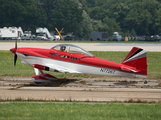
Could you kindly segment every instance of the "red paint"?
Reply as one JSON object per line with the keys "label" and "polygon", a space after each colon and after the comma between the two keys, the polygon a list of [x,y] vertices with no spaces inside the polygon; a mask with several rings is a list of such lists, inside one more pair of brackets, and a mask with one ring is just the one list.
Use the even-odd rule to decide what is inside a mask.
{"label": "red paint", "polygon": [[[34,56],[48,58],[53,59],[70,62],[81,64],[85,64],[86,65],[99,67],[112,69],[117,70],[122,70],[128,72],[132,72],[130,71],[132,70],[137,71],[138,74],[147,75],[147,66],[146,61],[147,63],[146,57],[141,58],[134,60],[129,61],[125,63],[121,63],[121,64],[113,62],[110,61],[97,58],[95,56],[91,55],[87,55],[72,53],[60,51],[53,49],[54,48],[49,49],[31,48],[19,48],[17,49],[13,48],[9,50],[15,54],[17,52],[29,55],[33,55]],[[129,53],[127,56],[124,60],[124,61],[137,50],[140,48],[134,47]],[[38,69],[44,70],[44,66],[42,65],[35,64],[31,66]],[[37,77],[43,77],[41,76],[34,76]],[[64,56],[66,57],[61,57]],[[66,58],[69,57],[71,58]],[[131,70],[129,70],[130,68]]]}

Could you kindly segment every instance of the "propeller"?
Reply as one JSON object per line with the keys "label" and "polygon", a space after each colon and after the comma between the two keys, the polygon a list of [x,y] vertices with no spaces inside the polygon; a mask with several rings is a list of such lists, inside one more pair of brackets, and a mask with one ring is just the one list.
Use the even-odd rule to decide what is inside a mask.
{"label": "propeller", "polygon": [[[14,67],[16,64],[17,58],[17,54],[15,54],[14,57]],[[15,42],[15,48],[17,51],[17,39]]]}

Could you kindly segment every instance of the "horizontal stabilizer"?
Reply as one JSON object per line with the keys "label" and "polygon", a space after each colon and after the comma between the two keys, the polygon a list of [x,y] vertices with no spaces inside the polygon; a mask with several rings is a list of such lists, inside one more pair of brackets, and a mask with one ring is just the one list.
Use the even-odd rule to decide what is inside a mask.
{"label": "horizontal stabilizer", "polygon": [[121,70],[129,72],[133,72],[136,73],[140,72],[140,70],[130,67],[131,68],[124,66],[120,66]]}

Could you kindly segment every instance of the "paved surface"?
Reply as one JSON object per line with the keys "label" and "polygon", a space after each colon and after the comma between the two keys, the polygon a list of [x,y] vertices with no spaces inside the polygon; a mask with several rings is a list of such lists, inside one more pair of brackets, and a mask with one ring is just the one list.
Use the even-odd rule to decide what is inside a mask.
{"label": "paved surface", "polygon": [[[61,79],[53,81],[52,82],[48,84],[43,84],[47,86],[60,87],[73,87],[90,88],[128,88],[155,88],[160,89],[161,87],[158,87],[158,85],[161,81],[161,80],[152,79],[141,79],[137,78],[135,79],[125,78],[121,78],[113,77],[115,78],[107,77],[105,78],[75,78]],[[5,86],[17,87],[20,86],[36,86],[32,80],[31,78],[13,77],[4,77],[0,79],[0,85]],[[148,84],[144,84],[144,82],[145,80],[149,83]]]}
{"label": "paved surface", "polygon": [[160,102],[161,100],[161,87],[158,87],[158,85],[161,80],[149,79],[147,79],[148,83],[147,85],[143,84],[143,80],[141,79],[125,79],[107,78],[109,79],[101,78],[96,78],[98,79],[93,78],[89,78],[67,79],[63,80],[55,81],[51,84],[37,85],[34,84],[30,78],[1,78],[0,85],[0,99],[3,100],[43,100],[64,101],[81,101],[86,102],[84,101],[97,102],[114,102],[112,101],[119,102],[134,102],[132,101],[139,102]]}
{"label": "paved surface", "polygon": [[161,101],[161,89],[143,89],[137,88],[133,89],[129,88],[75,88],[55,87],[24,87],[17,89],[12,89],[9,87],[0,87],[0,98],[4,100],[45,100],[64,101],[87,101],[96,102],[96,101],[100,102],[125,101],[125,102],[132,101],[153,102],[157,102]]}
{"label": "paved surface", "polygon": [[[130,51],[134,46],[143,48],[144,49],[147,51],[155,51],[160,52],[161,50],[161,44],[127,44],[119,43],[121,44],[107,43],[109,44],[105,43],[104,44],[100,43],[71,43],[73,44],[83,48],[84,49],[88,51]],[[48,49],[60,43],[18,43],[18,47],[29,47],[42,48],[46,48]],[[0,50],[8,50],[14,47],[15,45],[15,43],[13,42],[8,42],[10,43],[4,42],[0,42]]]}

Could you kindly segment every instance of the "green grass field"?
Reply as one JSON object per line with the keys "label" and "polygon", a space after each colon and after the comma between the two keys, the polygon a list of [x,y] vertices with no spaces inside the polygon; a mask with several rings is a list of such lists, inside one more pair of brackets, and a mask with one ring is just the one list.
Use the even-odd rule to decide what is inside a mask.
{"label": "green grass field", "polygon": [[153,120],[160,120],[161,116],[161,104],[130,104],[118,103],[98,104],[94,104],[74,103],[54,103],[50,102],[44,103],[33,103],[29,102],[23,103],[12,102],[10,103],[0,103],[0,119],[3,120],[26,120],[30,119],[35,120],[39,119],[40,120],[103,120]]}
{"label": "green grass field", "polygon": [[[13,54],[9,51],[0,51],[0,75],[1,77],[8,76],[13,76],[30,77],[34,75],[35,75],[34,69],[32,67],[21,63],[21,60],[18,58],[16,66],[14,68],[13,62],[14,58],[14,54]],[[148,77],[151,78],[161,78],[161,69],[160,71],[161,65],[161,52],[147,52],[147,56],[148,72]],[[121,63],[124,59],[128,53],[129,52],[105,52],[101,51],[95,52],[97,51],[91,51],[92,54],[99,58],[105,59],[107,60],[116,62]],[[62,73],[48,72],[48,73],[53,75],[57,77],[63,77],[61,78],[72,77],[109,77],[107,76],[94,75],[84,74],[72,74],[68,73],[66,74]]]}

